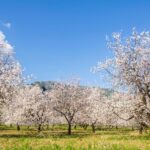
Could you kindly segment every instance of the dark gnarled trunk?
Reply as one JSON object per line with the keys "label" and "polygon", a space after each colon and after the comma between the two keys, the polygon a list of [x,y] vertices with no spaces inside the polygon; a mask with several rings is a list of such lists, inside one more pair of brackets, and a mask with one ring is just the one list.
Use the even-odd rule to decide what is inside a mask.
{"label": "dark gnarled trunk", "polygon": [[38,132],[41,132],[41,127],[42,127],[40,123],[38,126]]}
{"label": "dark gnarled trunk", "polygon": [[95,124],[90,125],[92,126],[92,132],[95,133]]}
{"label": "dark gnarled trunk", "polygon": [[71,123],[68,123],[68,135],[71,135]]}
{"label": "dark gnarled trunk", "polygon": [[17,122],[17,131],[20,131],[20,126]]}
{"label": "dark gnarled trunk", "polygon": [[143,129],[144,129],[142,125],[140,125],[139,130],[139,134],[142,134],[143,133]]}

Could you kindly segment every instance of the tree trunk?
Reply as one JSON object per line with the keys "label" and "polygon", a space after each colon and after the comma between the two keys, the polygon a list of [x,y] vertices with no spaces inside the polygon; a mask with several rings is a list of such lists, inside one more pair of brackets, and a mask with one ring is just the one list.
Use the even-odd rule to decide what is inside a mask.
{"label": "tree trunk", "polygon": [[87,130],[88,125],[85,125],[83,126],[84,130]]}
{"label": "tree trunk", "polygon": [[54,125],[55,127],[54,123],[51,128],[51,130],[54,130]]}
{"label": "tree trunk", "polygon": [[94,134],[95,132],[95,126],[96,125],[92,124],[92,130]]}
{"label": "tree trunk", "polygon": [[17,130],[20,131],[20,127],[18,123],[17,124]]}
{"label": "tree trunk", "polygon": [[144,131],[146,132],[144,133],[148,133],[148,132],[146,127]]}
{"label": "tree trunk", "polygon": [[47,124],[47,128],[45,129],[49,130],[49,124]]}
{"label": "tree trunk", "polygon": [[38,125],[38,132],[42,131],[41,130],[41,125],[42,124]]}
{"label": "tree trunk", "polygon": [[68,135],[71,135],[71,123],[68,123]]}
{"label": "tree trunk", "polygon": [[143,126],[141,125],[139,129],[139,134],[142,134],[143,132]]}
{"label": "tree trunk", "polygon": [[29,130],[30,126],[27,126],[27,130]]}
{"label": "tree trunk", "polygon": [[145,93],[142,98],[142,101],[145,106],[147,105],[147,103],[146,98]]}

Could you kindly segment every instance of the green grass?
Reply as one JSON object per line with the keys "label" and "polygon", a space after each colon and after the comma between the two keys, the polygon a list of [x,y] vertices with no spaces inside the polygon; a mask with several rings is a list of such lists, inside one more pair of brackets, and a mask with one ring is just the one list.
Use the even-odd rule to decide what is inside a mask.
{"label": "green grass", "polygon": [[107,130],[98,130],[94,135],[89,127],[86,131],[79,127],[75,130],[73,130],[73,134],[69,137],[66,133],[66,126],[55,126],[53,129],[51,126],[49,130],[45,130],[42,132],[38,134],[35,128],[31,127],[30,130],[27,130],[27,127],[21,127],[21,131],[16,131],[14,127],[2,126],[0,126],[0,150],[150,150],[150,136],[149,132],[142,135],[138,135],[138,131],[132,131],[129,129],[121,129],[115,130],[117,129]]}

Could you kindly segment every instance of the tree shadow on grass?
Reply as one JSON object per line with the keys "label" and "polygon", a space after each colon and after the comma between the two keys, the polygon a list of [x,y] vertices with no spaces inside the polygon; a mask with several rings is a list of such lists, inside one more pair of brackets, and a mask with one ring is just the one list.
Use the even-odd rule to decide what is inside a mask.
{"label": "tree shadow on grass", "polygon": [[39,133],[36,131],[35,130],[31,131],[16,131],[14,130],[10,131],[6,130],[4,131],[0,131],[0,138],[8,138],[6,139],[13,138],[46,138],[59,139],[76,138],[81,138],[81,139],[86,137],[95,136],[103,136],[108,135],[108,139],[111,140],[134,140],[138,139],[143,140],[150,140],[150,134],[142,135],[133,135],[129,134],[133,132],[129,131],[97,131],[95,134],[89,131],[77,131],[77,130],[72,132],[72,135],[68,135],[66,131],[59,130],[57,131],[43,131]]}
{"label": "tree shadow on grass", "polygon": [[87,137],[93,135],[89,133],[84,133],[80,132],[76,133],[78,132],[74,133],[71,133],[73,134],[69,135],[65,132],[60,133],[58,134],[59,133],[53,134],[50,135],[50,136],[55,139],[56,137],[56,139],[59,138],[64,138],[62,139],[67,138],[65,139],[70,138],[82,138]]}
{"label": "tree shadow on grass", "polygon": [[44,132],[44,131],[39,133],[34,131],[35,132],[26,132],[22,133],[21,131],[19,134],[19,131],[16,131],[16,133],[0,133],[0,138],[52,138],[54,139],[61,138],[65,139],[63,138],[82,138],[92,135],[89,133],[79,132],[73,133],[70,135],[69,135],[64,131],[59,132],[55,131],[56,132],[52,131],[54,132]]}

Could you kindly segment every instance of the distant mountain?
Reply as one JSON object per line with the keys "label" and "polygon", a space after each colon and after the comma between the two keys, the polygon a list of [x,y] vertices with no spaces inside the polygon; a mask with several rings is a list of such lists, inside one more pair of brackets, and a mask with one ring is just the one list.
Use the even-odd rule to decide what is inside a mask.
{"label": "distant mountain", "polygon": [[[37,81],[31,84],[34,85],[38,85],[42,88],[40,89],[43,89],[43,91],[50,90],[54,87],[55,84],[61,84],[59,82],[53,81]],[[100,88],[99,86],[99,89],[104,91],[107,96],[109,96],[114,93],[114,90],[105,88]],[[84,87],[86,86],[82,86],[80,87]]]}
{"label": "distant mountain", "polygon": [[42,88],[40,89],[43,89],[43,91],[50,90],[54,87],[54,85],[58,83],[59,84],[58,82],[52,81],[37,81],[32,84],[34,85],[38,85]]}
{"label": "distant mountain", "polygon": [[106,95],[108,96],[112,95],[115,91],[112,89],[102,88],[102,90],[104,90]]}

